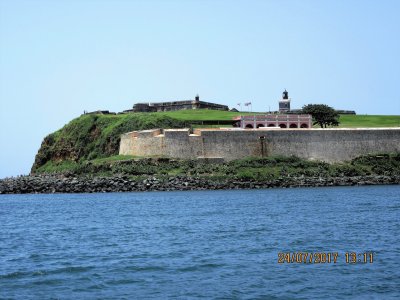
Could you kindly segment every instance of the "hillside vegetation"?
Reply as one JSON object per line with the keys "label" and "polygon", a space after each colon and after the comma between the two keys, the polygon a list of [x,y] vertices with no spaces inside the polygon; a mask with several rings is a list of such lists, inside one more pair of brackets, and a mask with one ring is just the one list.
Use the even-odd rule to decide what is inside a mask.
{"label": "hillside vegetation", "polygon": [[31,171],[34,172],[40,167],[47,165],[52,165],[61,163],[65,165],[81,162],[94,159],[108,157],[118,154],[120,138],[121,134],[136,130],[142,130],[154,128],[182,128],[186,126],[186,122],[169,117],[161,114],[153,113],[143,113],[141,114],[101,115],[83,115],[73,120],[59,130],[45,137],[37,154]]}
{"label": "hillside vegetation", "polygon": [[400,176],[400,153],[393,154],[379,154],[362,156],[348,162],[332,164],[319,161],[310,161],[294,157],[273,156],[264,158],[249,158],[220,163],[207,163],[196,160],[180,160],[164,158],[144,158],[140,159],[129,156],[116,156],[88,161],[83,163],[64,163],[48,164],[38,168],[37,173],[59,173],[77,176],[84,176],[88,174],[95,176],[103,176],[126,175],[136,180],[149,176],[166,177],[180,175],[187,176],[210,177],[217,179],[239,179],[270,180],[285,177],[319,177],[326,178],[330,177],[382,175],[391,176]]}
{"label": "hillside vegetation", "polygon": [[[110,157],[118,154],[120,138],[121,134],[131,131],[158,128],[182,128],[192,126],[190,121],[219,120],[231,120],[235,116],[255,113],[239,113],[223,111],[205,110],[182,110],[182,111],[155,113],[137,113],[114,115],[83,115],[73,120],[59,130],[45,137],[37,154],[32,168],[32,172],[39,170],[68,169],[72,166],[88,161]],[[339,127],[400,127],[400,116],[372,116],[342,115],[340,119],[341,123]],[[196,127],[200,125],[192,125]]]}

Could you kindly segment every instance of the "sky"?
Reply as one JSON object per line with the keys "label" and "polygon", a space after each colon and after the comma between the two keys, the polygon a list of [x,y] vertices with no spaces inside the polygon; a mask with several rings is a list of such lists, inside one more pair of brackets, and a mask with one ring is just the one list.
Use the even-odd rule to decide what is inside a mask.
{"label": "sky", "polygon": [[118,112],[132,107],[135,102],[183,100],[192,99],[199,93],[201,100],[229,105],[237,108],[238,103],[252,102],[253,111],[277,110],[282,91],[287,89],[292,100],[292,108],[299,108],[307,104],[326,104],[337,109],[355,110],[359,114],[400,115],[400,93],[396,91],[400,86],[400,1],[330,0],[269,0],[262,1],[152,0],[141,1],[115,0],[70,0],[42,1],[0,0],[0,178],[28,174],[43,138],[86,111],[107,110]]}

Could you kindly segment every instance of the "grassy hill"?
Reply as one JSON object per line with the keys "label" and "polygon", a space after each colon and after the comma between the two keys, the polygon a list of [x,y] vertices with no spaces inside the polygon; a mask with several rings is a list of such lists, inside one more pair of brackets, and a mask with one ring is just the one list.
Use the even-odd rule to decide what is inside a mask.
{"label": "grassy hill", "polygon": [[[114,115],[83,115],[73,120],[59,130],[45,137],[37,154],[32,169],[32,173],[39,169],[48,170],[55,168],[69,167],[69,165],[97,159],[109,157],[117,155],[119,149],[120,135],[129,131],[140,130],[155,128],[182,128],[191,126],[191,121],[218,120],[232,120],[232,118],[241,114],[244,115],[255,114],[253,113],[239,113],[223,111],[203,110],[184,110],[180,111],[156,113],[137,113]],[[344,115],[340,118],[341,123],[340,127],[400,127],[400,116],[382,116]]]}
{"label": "grassy hill", "polygon": [[117,155],[119,150],[120,134],[136,130],[142,130],[154,128],[182,128],[187,126],[186,122],[169,117],[161,114],[151,113],[142,113],[138,114],[104,115],[83,115],[73,120],[57,131],[45,137],[37,154],[31,171],[34,172],[40,167],[45,166],[50,168],[54,165],[74,163]]}

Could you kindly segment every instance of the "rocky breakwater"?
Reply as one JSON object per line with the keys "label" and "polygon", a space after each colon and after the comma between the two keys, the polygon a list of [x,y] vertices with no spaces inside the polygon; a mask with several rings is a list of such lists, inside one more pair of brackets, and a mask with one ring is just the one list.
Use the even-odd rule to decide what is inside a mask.
{"label": "rocky breakwater", "polygon": [[35,176],[23,176],[4,179],[0,180],[0,194],[50,193],[82,193],[115,192],[152,191],[173,191],[196,190],[246,189],[259,189],[280,187],[284,188],[299,187],[340,186],[363,185],[400,184],[400,176],[385,176],[381,175],[367,176],[339,177],[329,177],[325,178],[317,177],[289,177],[289,176],[263,181],[239,179],[219,179],[203,177],[191,177],[187,176],[167,177],[150,177],[138,179],[123,175],[110,177],[70,177],[51,175],[39,175]]}

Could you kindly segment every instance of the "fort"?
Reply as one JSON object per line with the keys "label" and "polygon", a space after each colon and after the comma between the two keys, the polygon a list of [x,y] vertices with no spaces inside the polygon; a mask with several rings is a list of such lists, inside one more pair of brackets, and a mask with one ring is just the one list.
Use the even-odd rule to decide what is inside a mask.
{"label": "fort", "polygon": [[[85,110],[83,114],[100,114],[104,115],[115,114],[121,114],[143,112],[162,112],[184,110],[191,110],[202,109],[226,111],[240,112],[235,108],[228,109],[230,108],[226,105],[203,101],[201,101],[199,95],[196,95],[194,99],[188,100],[180,100],[161,102],[143,102],[135,103],[132,108],[117,113],[106,110],[98,110],[89,112]],[[278,114],[282,116],[302,114],[302,109],[291,109],[291,99],[286,89],[285,89],[279,102],[279,111],[274,111],[273,114]],[[347,110],[335,110],[341,114],[356,114],[355,111]],[[246,105],[251,104],[249,101]]]}
{"label": "fort", "polygon": [[186,100],[163,102],[156,102],[140,103],[136,103],[131,110],[125,110],[124,113],[131,112],[156,112],[171,111],[193,109],[209,109],[227,111],[229,110],[228,106],[220,104],[208,102],[200,101],[199,95],[196,95],[195,100]]}
{"label": "fort", "polygon": [[213,129],[196,129],[192,132],[188,129],[159,129],[129,132],[121,136],[119,155],[131,155],[143,157],[165,157],[185,159],[218,159],[226,161],[248,157],[265,157],[275,155],[289,156],[293,155],[302,158],[330,162],[339,162],[349,160],[361,155],[376,153],[400,152],[400,128],[362,128],[350,129],[346,128],[338,129],[282,128],[263,127],[256,129],[229,128]]}
{"label": "fort", "polygon": [[[302,114],[300,110],[291,109],[291,99],[285,88],[279,103],[279,112],[273,114],[238,116],[231,121],[233,128],[207,129],[167,129],[163,130],[159,129],[129,132],[121,136],[119,154],[143,157],[166,157],[183,159],[230,160],[239,159],[247,157],[265,157],[275,155],[289,156],[293,155],[304,159],[319,160],[330,162],[338,162],[350,160],[361,155],[377,153],[400,152],[400,128],[364,128],[316,129],[312,128],[312,116],[308,114]],[[219,104],[202,102],[197,95],[194,100],[154,103],[138,103],[133,107],[133,111],[162,111],[205,108],[211,109],[228,110],[228,107]],[[345,111],[349,113],[356,113],[351,111]]]}

